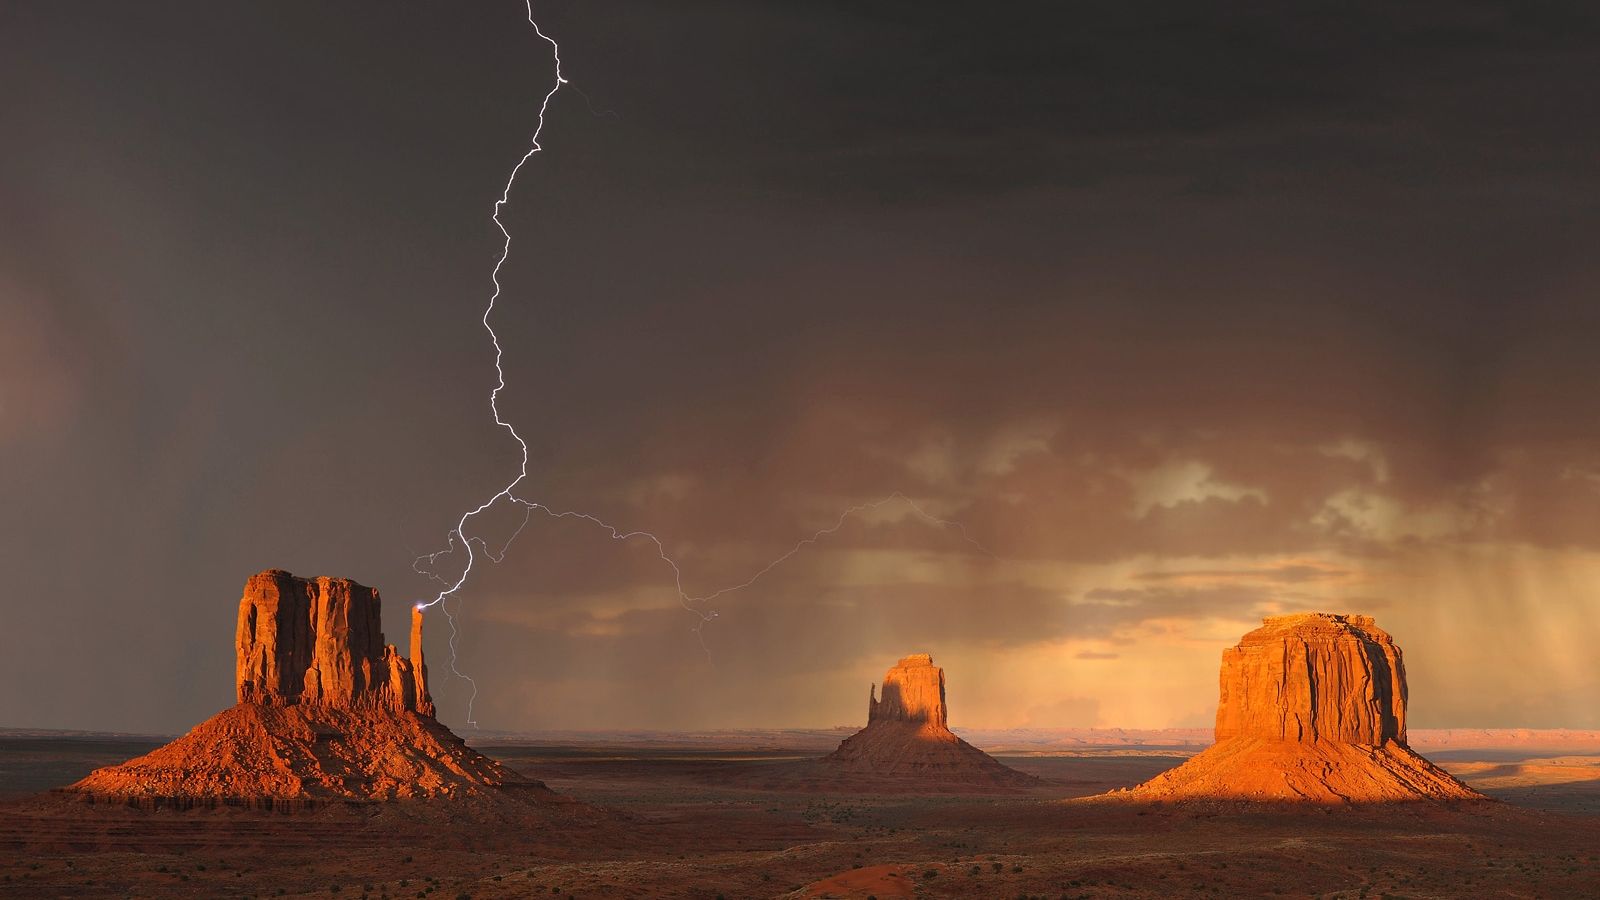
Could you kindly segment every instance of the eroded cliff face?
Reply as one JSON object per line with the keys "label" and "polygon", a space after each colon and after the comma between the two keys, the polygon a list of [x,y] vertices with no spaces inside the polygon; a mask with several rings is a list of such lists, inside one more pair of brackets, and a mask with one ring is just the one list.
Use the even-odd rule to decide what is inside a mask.
{"label": "eroded cliff face", "polygon": [[1400,650],[1370,616],[1308,613],[1265,618],[1263,626],[1245,635],[1237,645],[1223,652],[1215,736],[1218,742],[1236,737],[1257,737],[1274,740],[1323,740],[1377,746],[1389,741],[1405,744],[1406,679]]}
{"label": "eroded cliff face", "polygon": [[893,721],[935,725],[940,728],[947,727],[944,674],[942,669],[934,665],[930,654],[915,654],[903,658],[885,674],[882,686],[882,698],[870,697],[868,724],[881,721]]}
{"label": "eroded cliff face", "polygon": [[427,689],[426,670],[421,653],[421,611],[413,610],[411,658],[402,657],[393,645],[385,645],[381,625],[381,600],[376,590],[343,578],[299,578],[281,569],[260,572],[248,579],[240,602],[236,635],[236,685],[238,702],[277,706],[308,704],[353,709],[377,707],[433,715],[433,706]]}

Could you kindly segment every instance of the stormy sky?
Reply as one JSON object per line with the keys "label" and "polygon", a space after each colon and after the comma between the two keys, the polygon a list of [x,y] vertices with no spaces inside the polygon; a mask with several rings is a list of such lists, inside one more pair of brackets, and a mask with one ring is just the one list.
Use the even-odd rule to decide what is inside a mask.
{"label": "stormy sky", "polygon": [[[1311,609],[1372,613],[1406,650],[1415,726],[1600,726],[1600,21],[1587,3],[1521,2],[1372,4],[587,2],[536,3],[570,77],[503,216],[515,238],[494,322],[506,351],[502,409],[532,450],[525,496],[660,535],[693,595],[740,583],[851,507],[901,492],[945,526],[897,500],[872,509],[734,594],[698,636],[653,545],[535,516],[499,565],[481,569],[461,595],[458,667],[476,679],[483,728],[710,728],[861,723],[867,685],[902,654],[929,651],[946,669],[956,727],[1209,725],[1220,651],[1268,613]],[[403,638],[408,603],[434,593],[411,563],[517,471],[518,449],[488,415],[493,355],[480,321],[500,243],[487,214],[530,137],[553,63],[516,3],[57,3],[0,7],[0,589],[0,726],[180,731],[233,700],[233,623],[244,578],[266,567],[355,578],[384,592],[389,639]],[[468,686],[449,672],[444,620],[428,621],[433,686],[447,724],[462,725]],[[502,507],[475,525],[496,548],[522,518]]]}

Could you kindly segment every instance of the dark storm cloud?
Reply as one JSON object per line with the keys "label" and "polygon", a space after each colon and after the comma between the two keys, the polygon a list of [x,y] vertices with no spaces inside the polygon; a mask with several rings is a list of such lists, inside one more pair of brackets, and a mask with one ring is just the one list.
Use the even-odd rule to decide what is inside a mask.
{"label": "dark storm cloud", "polygon": [[[994,556],[896,506],[862,518],[718,607],[710,668],[653,549],[536,515],[510,556],[466,593],[462,646],[497,725],[813,723],[811,692],[849,695],[911,644],[1013,660],[1044,654],[1136,667],[1169,650],[1145,625],[1247,620],[1267,606],[1334,598],[1427,622],[1530,608],[1592,609],[1581,564],[1600,544],[1600,308],[1594,304],[1600,34],[1586,4],[1227,5],[1136,3],[969,5],[716,3],[537,4],[584,98],[565,91],[504,216],[516,237],[495,322],[507,352],[502,407],[532,447],[528,496],[662,535],[694,595],[739,582],[853,505],[900,490],[968,529]],[[0,724],[178,729],[227,702],[232,603],[246,574],[272,564],[379,584],[398,634],[405,603],[436,588],[409,567],[517,466],[516,448],[488,419],[489,348],[478,321],[500,244],[486,214],[529,136],[550,63],[515,3],[482,6],[125,4],[14,5],[0,12],[0,232],[0,554],[6,634],[28,636],[0,656],[0,678],[44,687],[5,695]],[[1465,545],[1490,547],[1496,592],[1417,591],[1428,561]],[[1517,567],[1523,544],[1567,554],[1554,588]],[[1061,699],[1056,670],[1035,667],[1040,710]],[[495,542],[521,521],[507,508],[477,524]],[[1540,710],[1592,700],[1568,684]],[[1095,709],[1094,684],[1072,684],[1072,706]],[[1510,678],[1484,708],[1515,709]],[[1470,712],[1477,689],[1444,705]]]}
{"label": "dark storm cloud", "polygon": [[[1315,179],[1358,170],[1411,182],[1476,177],[1483,168],[1548,172],[1551,162],[1592,175],[1585,156],[1559,150],[1528,154],[1525,134],[1483,133],[1490,123],[1593,139],[1593,122],[1559,114],[1584,93],[1598,19],[1582,4],[1232,4],[1225,9],[1177,3],[1027,3],[979,13],[967,6],[902,3],[804,5],[735,3],[678,4],[670,17],[655,17],[643,5],[579,40],[694,75],[682,80],[664,79],[632,117],[667,131],[683,120],[715,132],[724,150],[716,164],[751,162],[754,172],[782,181],[813,170],[802,192],[844,191],[864,197],[925,200],[1051,183],[1077,186],[1133,177],[1177,178],[1167,189],[1207,193],[1272,188],[1285,177]],[[1550,79],[1566,82],[1552,97]],[[608,75],[592,73],[602,91]]]}

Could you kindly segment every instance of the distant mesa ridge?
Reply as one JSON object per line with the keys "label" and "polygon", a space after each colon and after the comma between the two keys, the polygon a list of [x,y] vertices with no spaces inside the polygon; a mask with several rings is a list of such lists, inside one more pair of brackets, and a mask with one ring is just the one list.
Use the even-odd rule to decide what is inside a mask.
{"label": "distant mesa ridge", "polygon": [[1182,765],[1119,795],[1145,800],[1220,799],[1333,803],[1481,799],[1478,794],[1410,749],[1406,741],[1407,684],[1401,650],[1370,616],[1304,613],[1265,618],[1263,625],[1223,652],[1214,745]]}
{"label": "distant mesa ridge", "polygon": [[555,794],[473,750],[434,718],[422,648],[422,611],[412,610],[410,658],[382,640],[379,592],[344,578],[300,578],[276,568],[249,577],[239,604],[236,637],[236,705],[208,719],[174,742],[120,765],[100,769],[65,790],[93,801],[110,800],[146,807],[242,806],[289,809],[331,801],[361,801],[432,797],[501,796],[504,789],[516,788],[523,799],[556,798]]}

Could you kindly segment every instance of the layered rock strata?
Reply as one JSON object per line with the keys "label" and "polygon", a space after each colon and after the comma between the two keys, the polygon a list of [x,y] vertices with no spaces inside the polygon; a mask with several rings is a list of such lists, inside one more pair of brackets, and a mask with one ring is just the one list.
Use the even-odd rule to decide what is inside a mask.
{"label": "layered rock strata", "polygon": [[1308,801],[1322,803],[1481,799],[1478,794],[1410,749],[1406,742],[1407,685],[1401,650],[1369,616],[1308,613],[1270,618],[1223,653],[1214,745],[1194,758],[1122,795],[1145,800],[1227,799],[1261,801]]}
{"label": "layered rock strata", "polygon": [[1218,742],[1238,737],[1256,737],[1269,740],[1310,741],[1321,740],[1377,746],[1392,741],[1405,745],[1407,690],[1400,650],[1370,616],[1317,614],[1269,617],[1260,628],[1245,635],[1238,645],[1223,651],[1215,737]]}

